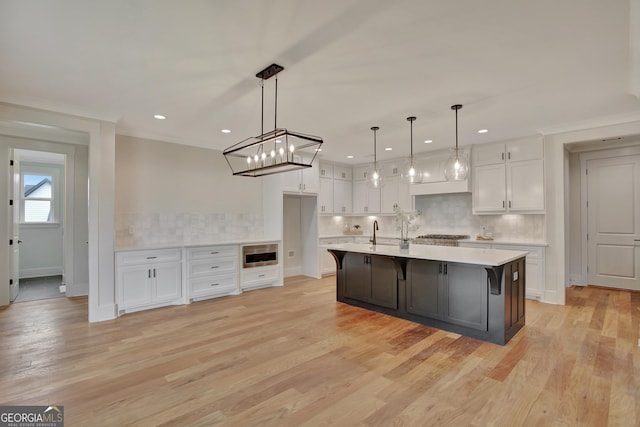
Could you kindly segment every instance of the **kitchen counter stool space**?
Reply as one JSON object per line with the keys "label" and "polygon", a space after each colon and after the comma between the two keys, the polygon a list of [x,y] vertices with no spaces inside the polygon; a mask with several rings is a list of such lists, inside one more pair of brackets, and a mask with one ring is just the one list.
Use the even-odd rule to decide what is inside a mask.
{"label": "kitchen counter stool space", "polygon": [[506,344],[525,324],[525,251],[487,250],[457,247],[419,246],[403,251],[395,247],[360,244],[336,244],[325,246],[335,259],[337,272],[337,300],[342,302],[483,340],[502,345]]}

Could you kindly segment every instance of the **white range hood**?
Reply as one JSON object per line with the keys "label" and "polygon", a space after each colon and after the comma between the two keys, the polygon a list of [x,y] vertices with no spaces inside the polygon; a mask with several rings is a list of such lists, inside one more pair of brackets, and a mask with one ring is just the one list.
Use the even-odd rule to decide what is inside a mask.
{"label": "white range hood", "polygon": [[[428,157],[420,158],[415,160],[415,165],[423,170],[423,179],[421,184],[411,184],[409,189],[412,196],[471,192],[471,179],[460,181],[447,181],[444,175],[444,169],[449,153],[440,151]],[[469,150],[467,149],[461,153],[465,156],[469,157]]]}

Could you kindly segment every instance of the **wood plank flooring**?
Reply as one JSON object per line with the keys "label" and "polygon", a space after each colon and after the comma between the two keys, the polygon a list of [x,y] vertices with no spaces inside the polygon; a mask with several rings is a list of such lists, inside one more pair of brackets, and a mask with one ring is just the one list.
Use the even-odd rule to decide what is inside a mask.
{"label": "wood plank flooring", "polygon": [[54,299],[22,303],[0,310],[0,404],[30,405],[64,404],[67,426],[177,425],[274,426],[468,426],[552,426],[640,426],[640,350],[638,346],[640,319],[640,293],[593,288],[572,288],[567,291],[567,306],[555,306],[527,300],[527,325],[504,347],[483,342],[335,302],[335,276],[318,280],[300,277],[288,280],[284,287],[258,290],[235,296],[126,315],[115,320],[94,324],[87,323],[87,299]]}

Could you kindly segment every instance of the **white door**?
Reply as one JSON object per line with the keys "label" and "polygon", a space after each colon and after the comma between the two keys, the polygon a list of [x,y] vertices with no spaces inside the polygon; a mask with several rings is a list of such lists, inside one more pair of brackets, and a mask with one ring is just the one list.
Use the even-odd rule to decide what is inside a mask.
{"label": "white door", "polygon": [[10,210],[10,234],[9,265],[10,301],[14,301],[18,295],[19,291],[19,243],[21,243],[19,238],[20,208],[20,169],[17,155],[12,148],[10,151],[11,164],[10,171],[10,198],[13,204]]}
{"label": "white door", "polygon": [[587,161],[588,228],[588,282],[592,285],[636,290],[640,290],[640,155],[591,160]]}

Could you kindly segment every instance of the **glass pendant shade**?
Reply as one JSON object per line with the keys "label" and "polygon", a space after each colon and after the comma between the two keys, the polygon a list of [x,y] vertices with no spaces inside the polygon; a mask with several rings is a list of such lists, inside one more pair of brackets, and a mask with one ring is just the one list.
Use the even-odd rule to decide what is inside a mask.
{"label": "glass pendant shade", "polygon": [[376,163],[372,163],[369,167],[367,173],[367,181],[368,187],[374,189],[378,189],[382,187],[384,183],[383,177],[378,165]]}
{"label": "glass pendant shade", "polygon": [[401,179],[403,183],[412,184],[421,183],[423,175],[422,171],[415,165],[413,157],[413,146],[412,139],[413,133],[412,131],[413,123],[416,119],[416,117],[408,117],[407,120],[411,123],[410,156],[403,166],[401,175]]}
{"label": "glass pendant shade", "polygon": [[456,131],[455,146],[445,164],[444,172],[445,178],[449,181],[454,181],[467,180],[469,173],[469,162],[463,151],[458,148],[458,110],[462,108],[462,105],[456,104],[450,108],[456,112]]}
{"label": "glass pendant shade", "polygon": [[446,179],[449,181],[453,181],[466,180],[469,175],[469,163],[465,154],[463,150],[457,148],[453,148],[451,154],[447,160],[445,164],[444,174]]}
{"label": "glass pendant shade", "polygon": [[370,129],[374,132],[374,161],[369,167],[367,173],[367,183],[368,187],[374,189],[378,189],[382,187],[384,183],[384,180],[381,171],[377,162],[377,145],[376,134],[380,127],[375,126]]}

